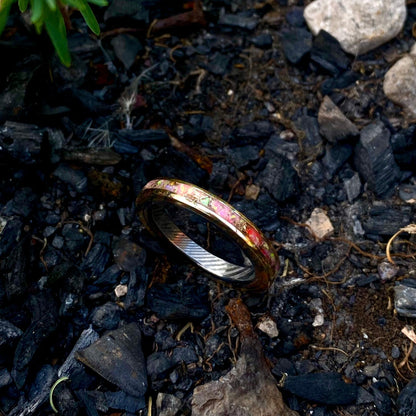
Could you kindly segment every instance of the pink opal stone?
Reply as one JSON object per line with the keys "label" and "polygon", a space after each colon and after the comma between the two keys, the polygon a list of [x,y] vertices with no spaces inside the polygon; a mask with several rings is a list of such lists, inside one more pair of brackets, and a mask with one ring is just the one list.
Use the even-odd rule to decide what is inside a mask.
{"label": "pink opal stone", "polygon": [[257,246],[259,246],[263,240],[259,232],[255,229],[251,227],[247,227],[246,232],[250,240]]}

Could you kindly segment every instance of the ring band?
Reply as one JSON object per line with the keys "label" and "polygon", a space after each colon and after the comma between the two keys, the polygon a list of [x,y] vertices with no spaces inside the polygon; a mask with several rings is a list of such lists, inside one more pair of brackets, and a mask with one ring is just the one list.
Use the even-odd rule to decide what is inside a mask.
{"label": "ring band", "polygon": [[[271,280],[276,276],[279,266],[278,258],[272,245],[257,227],[247,218],[229,204],[213,194],[197,186],[180,180],[163,178],[152,180],[146,184],[136,200],[139,216],[143,224],[152,235],[167,240],[201,268],[213,275],[217,279],[256,291],[262,291],[267,289]],[[185,209],[194,213],[220,228],[227,235],[234,241],[241,250],[245,259],[244,265],[237,265],[214,255],[199,245],[182,231],[167,212],[167,208],[170,204]]]}

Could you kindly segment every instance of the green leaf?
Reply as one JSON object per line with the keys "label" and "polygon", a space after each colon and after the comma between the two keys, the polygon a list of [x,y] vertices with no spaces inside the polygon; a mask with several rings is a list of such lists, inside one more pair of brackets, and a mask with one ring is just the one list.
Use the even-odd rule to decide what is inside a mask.
{"label": "green leaf", "polygon": [[0,34],[2,33],[6,25],[11,7],[14,2],[14,0],[0,0]]}
{"label": "green leaf", "polygon": [[103,6],[107,6],[108,5],[108,1],[106,0],[88,0],[89,3],[97,5],[103,7]]}
{"label": "green leaf", "polygon": [[68,0],[68,3],[72,5],[74,8],[78,9],[84,18],[88,26],[94,34],[98,35],[100,33],[100,29],[99,25],[91,8],[88,4],[86,0]]}
{"label": "green leaf", "polygon": [[44,19],[46,30],[62,63],[68,67],[71,65],[71,57],[69,52],[67,39],[66,32],[65,23],[62,15],[58,9],[53,11],[45,7],[45,21]]}
{"label": "green leaf", "polygon": [[46,0],[46,2],[50,9],[54,11],[57,7],[56,0]]}
{"label": "green leaf", "polygon": [[18,4],[19,8],[22,13],[25,12],[28,6],[29,2],[29,0],[18,0]]}
{"label": "green leaf", "polygon": [[32,2],[31,15],[31,19],[32,23],[42,22],[45,20],[44,11],[44,0],[33,0]]}

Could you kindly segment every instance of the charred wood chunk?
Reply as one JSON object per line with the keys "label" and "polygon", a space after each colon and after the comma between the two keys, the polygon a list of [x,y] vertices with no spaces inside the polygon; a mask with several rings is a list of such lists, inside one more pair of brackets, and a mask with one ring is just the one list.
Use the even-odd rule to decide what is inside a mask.
{"label": "charred wood chunk", "polygon": [[345,382],[340,374],[336,373],[311,373],[297,376],[289,376],[284,380],[283,387],[286,390],[302,398],[315,402],[330,405],[345,405],[355,403],[358,391],[358,387],[354,384],[349,384]]}
{"label": "charred wood chunk", "polygon": [[48,337],[54,332],[58,325],[58,316],[56,304],[51,292],[44,291],[34,296],[30,300],[30,308],[32,312],[32,322],[24,333],[17,346],[13,362],[12,375],[17,386],[20,390],[24,386],[29,371],[29,367],[34,357],[41,349]]}

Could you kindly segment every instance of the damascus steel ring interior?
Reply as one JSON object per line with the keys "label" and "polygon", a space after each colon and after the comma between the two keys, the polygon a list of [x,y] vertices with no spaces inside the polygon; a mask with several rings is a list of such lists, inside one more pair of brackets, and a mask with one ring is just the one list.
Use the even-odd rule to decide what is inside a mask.
{"label": "damascus steel ring interior", "polygon": [[[140,219],[149,232],[157,238],[168,241],[192,261],[207,272],[213,277],[228,283],[256,291],[265,291],[277,273],[279,266],[277,255],[272,245],[258,228],[247,218],[229,204],[213,194],[199,187],[183,181],[175,179],[159,178],[147,183],[137,198],[136,202]],[[213,253],[196,242],[189,233],[185,233],[178,220],[187,211],[194,214],[218,229],[238,246],[244,259],[240,264],[227,260],[218,255]],[[172,215],[172,206],[177,210]]]}

